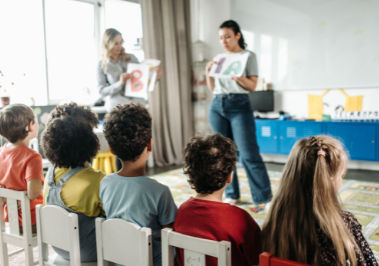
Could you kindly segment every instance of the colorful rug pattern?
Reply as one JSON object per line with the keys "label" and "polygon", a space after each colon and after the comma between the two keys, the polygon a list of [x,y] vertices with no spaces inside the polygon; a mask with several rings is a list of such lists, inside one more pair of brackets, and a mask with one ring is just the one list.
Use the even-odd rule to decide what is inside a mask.
{"label": "colorful rug pattern", "polygon": [[[340,190],[340,197],[344,206],[348,211],[352,212],[363,226],[363,232],[365,237],[373,251],[377,259],[379,259],[379,183],[362,182],[355,180],[345,180]],[[190,197],[195,195],[195,191],[188,185],[186,176],[183,173],[183,169],[178,169],[156,175],[151,177],[168,186],[169,186],[175,201],[178,206]],[[242,204],[237,205],[251,214],[260,226],[263,224],[266,213],[253,213],[248,207],[252,202],[246,174],[243,168],[239,167],[238,170]],[[274,195],[278,188],[280,181],[281,173],[269,171],[270,181]]]}

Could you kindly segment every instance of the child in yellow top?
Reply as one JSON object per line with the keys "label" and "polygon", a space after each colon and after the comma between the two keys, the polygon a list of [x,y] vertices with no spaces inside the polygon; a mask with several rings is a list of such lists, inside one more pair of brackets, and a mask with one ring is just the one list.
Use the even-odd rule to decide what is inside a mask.
{"label": "child in yellow top", "polygon": [[[94,225],[95,218],[103,214],[102,203],[99,197],[99,190],[100,182],[104,176],[102,172],[94,170],[88,163],[96,154],[99,148],[99,142],[97,136],[93,133],[93,128],[96,124],[97,118],[95,114],[87,108],[73,103],[59,106],[54,110],[46,128],[42,135],[42,147],[45,154],[54,167],[50,168],[46,178],[44,192],[44,203],[52,205],[57,205],[64,208],[69,211],[77,213],[79,217],[79,230],[80,238],[81,260],[84,262],[97,260],[96,247],[95,224]],[[54,248],[56,252],[64,258],[68,260],[69,256],[67,252]]]}

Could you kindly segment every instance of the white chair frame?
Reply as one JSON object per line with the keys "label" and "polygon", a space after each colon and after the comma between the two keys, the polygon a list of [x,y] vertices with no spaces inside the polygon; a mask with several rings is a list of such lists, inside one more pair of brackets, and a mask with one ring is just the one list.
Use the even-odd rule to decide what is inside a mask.
{"label": "white chair frame", "polygon": [[217,241],[206,239],[194,237],[175,232],[170,228],[165,228],[161,230],[162,238],[162,266],[174,266],[174,248],[180,248],[184,249],[184,266],[205,266],[206,264],[205,256],[207,255],[215,257],[218,259],[218,266],[231,266],[231,246],[230,242],[226,241]]}
{"label": "white chair frame", "polygon": [[49,260],[48,251],[48,244],[69,252],[70,256],[70,265],[75,266],[80,266],[80,248],[78,222],[78,218],[77,214],[69,212],[59,206],[51,205],[44,206],[40,205],[37,205],[37,231],[38,245],[40,250],[39,255],[39,266],[54,264]]}
{"label": "white chair frame", "polygon": [[141,227],[133,223],[120,219],[110,219],[106,220],[103,218],[96,218],[96,235],[97,249],[98,265],[100,266],[107,265],[107,262],[111,262],[128,266],[152,266],[152,243],[151,228]]}
{"label": "white chair frame", "polygon": [[[33,260],[33,247],[37,246],[37,237],[32,235],[30,205],[30,201],[25,191],[18,191],[2,188],[0,188],[0,200],[5,199],[6,201],[8,215],[9,227],[7,228],[2,218],[4,217],[4,210],[0,207],[0,251],[0,264],[4,266],[9,266],[9,257],[23,251],[25,252],[25,265],[30,266],[35,264]],[[8,254],[8,250],[7,243],[22,248]],[[22,213],[22,228],[23,233],[20,232],[20,227],[18,218],[19,210],[19,205]]]}

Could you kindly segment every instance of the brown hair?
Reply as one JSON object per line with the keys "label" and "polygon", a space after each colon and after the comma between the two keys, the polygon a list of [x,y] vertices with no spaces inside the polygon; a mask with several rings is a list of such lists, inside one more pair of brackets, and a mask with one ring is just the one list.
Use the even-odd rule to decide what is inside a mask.
{"label": "brown hair", "polygon": [[130,103],[132,104],[119,105],[112,109],[112,111],[106,115],[104,125],[104,135],[110,147],[114,154],[124,161],[133,161],[137,160],[149,143],[152,137],[152,131],[151,126],[152,124],[150,115],[145,107],[139,104]]}
{"label": "brown hair", "polygon": [[188,181],[192,188],[196,190],[196,192],[203,194],[210,194],[222,188],[225,184],[229,175],[230,175],[234,168],[237,158],[237,153],[236,148],[232,140],[218,134],[214,134],[203,138],[201,137],[195,137],[190,140],[185,149],[185,158],[184,173],[188,175]]}
{"label": "brown hair", "polygon": [[52,110],[49,121],[55,118],[59,118],[67,116],[71,116],[81,120],[86,123],[90,123],[88,124],[92,127],[96,127],[98,125],[99,121],[96,113],[93,112],[89,106],[81,105],[76,104],[78,103],[72,102],[71,103],[67,103],[62,105],[58,105]]}
{"label": "brown hair", "polygon": [[24,104],[13,104],[6,107],[0,111],[0,135],[4,136],[6,139],[12,143],[15,143],[16,141],[25,139],[28,134],[28,132],[26,128],[31,122],[35,123],[35,117],[32,109]]}
{"label": "brown hair", "polygon": [[317,230],[321,230],[331,241],[336,251],[336,257],[338,265],[345,265],[347,257],[353,265],[357,265],[355,249],[356,244],[350,232],[346,226],[341,216],[342,210],[338,199],[337,190],[335,186],[335,178],[340,177],[346,168],[347,156],[342,145],[338,140],[328,136],[318,136],[300,140],[294,145],[284,169],[278,192],[273,200],[271,208],[262,229],[263,249],[270,252],[279,257],[305,263],[320,265],[320,246],[318,245]]}

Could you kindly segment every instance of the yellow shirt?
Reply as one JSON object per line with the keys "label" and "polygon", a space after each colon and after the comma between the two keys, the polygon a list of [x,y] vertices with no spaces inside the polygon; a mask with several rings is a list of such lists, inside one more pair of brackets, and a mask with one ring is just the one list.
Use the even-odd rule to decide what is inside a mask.
{"label": "yellow shirt", "polygon": [[[60,196],[65,206],[75,211],[91,217],[96,217],[104,213],[102,207],[102,203],[99,196],[100,183],[105,174],[90,167],[88,167],[80,171],[73,176],[63,185]],[[56,184],[71,168],[62,168],[56,167],[54,173],[54,180]],[[47,180],[45,180],[43,199],[45,204],[50,187],[49,186]]]}

